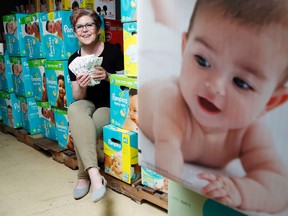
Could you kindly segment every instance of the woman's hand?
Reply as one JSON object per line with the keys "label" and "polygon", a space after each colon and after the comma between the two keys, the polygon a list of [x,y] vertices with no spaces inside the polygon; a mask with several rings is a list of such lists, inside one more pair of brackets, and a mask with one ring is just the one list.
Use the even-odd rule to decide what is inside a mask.
{"label": "woman's hand", "polygon": [[95,80],[104,80],[109,81],[109,74],[103,67],[99,66],[95,67],[95,72],[94,70],[91,74],[91,78]]}
{"label": "woman's hand", "polygon": [[86,88],[90,82],[90,74],[88,73],[79,73],[76,77],[76,81],[81,88]]}

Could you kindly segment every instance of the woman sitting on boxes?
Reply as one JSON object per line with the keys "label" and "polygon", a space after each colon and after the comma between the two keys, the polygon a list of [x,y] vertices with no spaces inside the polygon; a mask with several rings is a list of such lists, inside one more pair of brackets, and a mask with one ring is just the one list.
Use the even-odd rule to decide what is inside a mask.
{"label": "woman sitting on boxes", "polygon": [[[96,139],[103,134],[103,126],[109,124],[110,116],[110,90],[109,75],[124,71],[124,61],[123,54],[117,45],[113,45],[106,42],[105,43],[98,40],[100,32],[101,23],[101,19],[94,10],[78,9],[71,17],[71,21],[75,33],[82,47],[69,58],[68,65],[76,58],[94,54],[99,57],[103,57],[101,66],[97,66],[92,73],[85,73],[81,72],[76,75],[69,69],[69,73],[72,84],[73,97],[76,101],[69,106],[68,113],[69,126],[74,140],[75,150],[79,167],[77,184],[73,192],[74,199],[79,199],[85,196],[89,191],[91,183],[91,199],[95,202],[103,198],[106,192],[106,181],[101,175],[99,171],[96,149]],[[101,82],[97,85],[91,86],[91,78]]]}

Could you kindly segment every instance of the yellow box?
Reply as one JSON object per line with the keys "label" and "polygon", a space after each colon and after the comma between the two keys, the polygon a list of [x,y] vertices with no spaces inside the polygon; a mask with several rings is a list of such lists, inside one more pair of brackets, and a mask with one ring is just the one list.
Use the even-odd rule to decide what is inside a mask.
{"label": "yellow box", "polygon": [[78,8],[76,7],[81,8],[92,9],[90,10],[94,9],[94,0],[62,0],[62,6],[63,10],[75,10]]}
{"label": "yellow box", "polygon": [[130,184],[135,181],[139,179],[141,175],[141,168],[138,164],[138,134],[136,133],[125,130],[110,124],[103,128],[104,150],[104,157],[105,155],[104,164],[104,168],[105,172],[125,182]]}
{"label": "yellow box", "polygon": [[137,66],[138,68],[137,59],[137,22],[130,22],[128,23],[123,23],[123,34],[124,54],[124,75],[132,77],[137,77],[138,75],[138,71]]}

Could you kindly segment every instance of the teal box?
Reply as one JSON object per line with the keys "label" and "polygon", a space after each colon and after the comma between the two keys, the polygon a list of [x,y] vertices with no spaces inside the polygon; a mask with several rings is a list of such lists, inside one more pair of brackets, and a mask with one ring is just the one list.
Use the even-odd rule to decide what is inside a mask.
{"label": "teal box", "polygon": [[20,21],[21,18],[27,15],[28,14],[16,13],[15,14],[5,15],[4,14],[3,19],[4,35],[6,44],[6,48],[9,56],[25,56],[26,54],[25,44],[24,41],[22,37],[22,33]]}
{"label": "teal box", "polygon": [[14,128],[21,128],[22,126],[22,124],[20,112],[20,107],[18,99],[15,94],[16,93],[12,93],[0,92],[0,103],[2,114],[3,123],[8,126]]}
{"label": "teal box", "polygon": [[44,47],[44,43],[41,43],[42,31],[42,26],[39,21],[40,19],[45,13],[43,13],[39,12],[39,13],[28,14],[20,19],[21,29],[22,33],[22,37],[24,41],[26,52],[26,58],[29,59],[45,58]]}
{"label": "teal box", "polygon": [[74,100],[72,93],[72,85],[70,81],[68,70],[68,62],[66,61],[45,61],[44,63],[46,78],[46,84],[48,96],[48,100],[51,106],[55,106],[60,108],[64,108],[69,106]]}
{"label": "teal box", "polygon": [[38,105],[37,105],[35,100],[33,97],[27,98],[19,96],[18,97],[21,111],[20,111],[22,123],[22,128],[32,135],[41,133],[41,128],[39,115],[38,110]]}
{"label": "teal box", "polygon": [[[169,186],[168,199],[169,204],[168,207],[168,216],[173,216],[178,215],[183,212],[184,215],[195,216],[193,215],[200,216],[248,216],[243,211],[243,213],[235,209],[216,201],[203,196],[196,192],[192,190],[187,189],[184,185],[177,183],[171,180],[169,180],[168,188]],[[269,214],[258,212],[254,212],[250,211],[251,215],[267,215]]]}
{"label": "teal box", "polygon": [[44,64],[45,59],[34,59],[32,60],[28,60],[28,65],[30,70],[32,86],[34,98],[38,101],[48,101],[47,91],[46,84],[46,78]]}
{"label": "teal box", "polygon": [[129,184],[139,179],[141,175],[141,168],[138,164],[138,134],[133,132],[128,131],[110,124],[111,125],[104,126],[103,129],[104,153],[105,157],[104,164],[104,171],[109,174]]}
{"label": "teal box", "polygon": [[40,121],[41,129],[42,136],[48,138],[52,140],[57,141],[56,128],[56,123],[54,114],[52,109],[48,102],[42,101],[36,101],[38,108],[38,112]]}
{"label": "teal box", "polygon": [[168,193],[168,178],[165,177],[145,167],[141,166],[141,181],[142,185],[167,193]]}
{"label": "teal box", "polygon": [[120,11],[121,9],[121,22],[126,22],[137,21],[137,0],[121,0]]}
{"label": "teal box", "polygon": [[64,108],[64,109],[53,107],[53,112],[55,116],[56,124],[56,131],[58,142],[59,147],[63,148],[67,148],[66,147],[69,142],[69,128],[67,116],[67,109]]}
{"label": "teal box", "polygon": [[4,55],[0,55],[0,91],[3,91],[9,93],[13,93],[14,91],[13,76],[11,70],[11,66],[8,54],[6,52]]}
{"label": "teal box", "polygon": [[17,96],[30,97],[34,96],[33,95],[33,91],[32,86],[31,76],[27,60],[25,57],[11,57],[9,58],[11,65],[11,70],[13,74],[14,91]]}
{"label": "teal box", "polygon": [[41,22],[43,33],[44,52],[46,53],[46,60],[68,60],[70,56],[80,48],[78,41],[74,33],[72,25],[70,21],[70,17],[73,13],[70,11],[65,11],[59,10],[61,11],[50,12],[45,15],[41,17]]}
{"label": "teal box", "polygon": [[136,78],[131,78],[121,75],[114,74],[110,76],[110,123],[118,127],[134,132],[138,132],[138,99],[137,88],[138,86]]}

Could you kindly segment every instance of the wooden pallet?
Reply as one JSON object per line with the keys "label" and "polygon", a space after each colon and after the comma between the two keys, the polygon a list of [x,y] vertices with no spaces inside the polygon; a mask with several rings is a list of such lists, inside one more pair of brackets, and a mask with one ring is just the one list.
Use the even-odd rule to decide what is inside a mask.
{"label": "wooden pallet", "polygon": [[4,125],[1,121],[0,123],[0,130],[4,133],[13,135],[17,138],[16,139],[23,143],[28,145],[39,151],[42,151],[51,155],[54,160],[60,163],[62,163],[68,167],[74,170],[78,169],[78,166],[76,156],[74,151],[72,151],[62,148],[59,147],[57,142],[44,137],[41,134],[31,135],[26,131],[20,128],[20,129],[11,128],[11,127]]}
{"label": "wooden pallet", "polygon": [[131,184],[131,185],[120,180],[108,174],[107,174],[102,170],[100,170],[102,176],[103,175],[107,181],[107,186],[113,190],[126,196],[130,198],[134,201],[140,204],[147,202],[159,207],[165,210],[168,210],[168,194],[148,187],[141,184],[141,179]]}
{"label": "wooden pallet", "polygon": [[[60,148],[57,142],[44,137],[40,134],[34,135],[29,135],[28,132],[22,129],[16,129],[5,125],[0,121],[0,131],[14,135],[18,140],[30,146],[39,151],[42,151],[51,155],[54,160],[65,165],[70,168],[74,170],[78,169],[77,159],[75,152],[67,149]],[[167,211],[168,209],[168,195],[165,193],[148,187],[141,184],[141,179],[135,182],[130,185],[110,175],[105,173],[102,165],[100,171],[107,181],[107,186],[113,190],[126,196],[130,198],[134,201],[140,204],[147,202],[159,207]]]}

